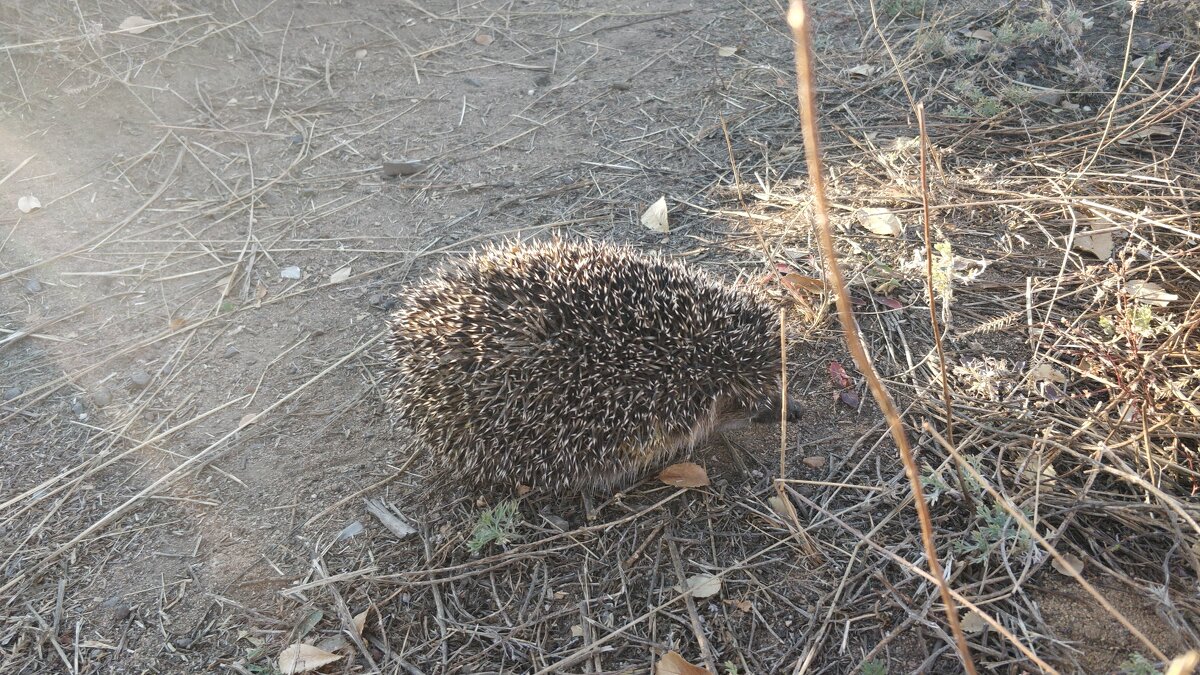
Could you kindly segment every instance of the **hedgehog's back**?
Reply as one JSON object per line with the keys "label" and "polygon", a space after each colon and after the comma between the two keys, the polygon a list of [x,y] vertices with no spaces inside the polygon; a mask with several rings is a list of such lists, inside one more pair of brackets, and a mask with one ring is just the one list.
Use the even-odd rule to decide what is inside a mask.
{"label": "hedgehog's back", "polygon": [[606,244],[554,242],[493,247],[452,265],[410,290],[392,319],[389,349],[396,369],[392,392],[397,411],[435,454],[449,460],[468,482],[522,484],[555,490],[611,484],[689,447],[708,431],[721,403],[759,398],[770,393],[779,374],[778,323],[773,312],[751,294],[725,286],[707,275],[664,258]]}

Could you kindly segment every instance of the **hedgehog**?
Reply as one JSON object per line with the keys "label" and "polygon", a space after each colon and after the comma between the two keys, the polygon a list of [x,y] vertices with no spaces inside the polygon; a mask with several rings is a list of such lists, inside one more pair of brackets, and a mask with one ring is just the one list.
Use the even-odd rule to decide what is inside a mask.
{"label": "hedgehog", "polygon": [[555,239],[531,243],[508,242],[488,247],[444,267],[402,294],[390,319],[387,346],[391,369],[387,387],[393,413],[458,479],[469,484],[523,486],[555,492],[585,492],[622,487],[645,472],[680,457],[729,421],[778,419],[781,402],[793,417],[797,410],[779,397],[781,367],[779,314],[755,291],[730,285],[706,272],[662,256],[615,244]]}

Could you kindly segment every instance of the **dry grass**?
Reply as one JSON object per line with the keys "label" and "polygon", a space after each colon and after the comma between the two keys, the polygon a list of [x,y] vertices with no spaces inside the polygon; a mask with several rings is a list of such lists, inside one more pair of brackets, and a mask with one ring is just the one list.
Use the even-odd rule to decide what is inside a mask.
{"label": "dry grass", "polygon": [[[157,11],[169,20],[135,39],[111,31],[134,7],[55,9],[30,5],[0,10],[3,133],[2,204],[38,190],[44,210],[0,216],[0,392],[17,387],[0,406],[0,673],[222,670],[268,674],[285,645],[305,640],[345,656],[325,672],[645,672],[669,649],[724,673],[956,671],[960,667],[921,545],[908,482],[878,413],[838,402],[829,363],[850,364],[824,298],[791,296],[791,388],[813,415],[787,434],[786,485],[802,530],[772,509],[778,438],[766,432],[731,438],[709,469],[718,478],[708,490],[676,490],[649,482],[594,505],[527,496],[511,543],[472,555],[466,546],[484,501],[435,478],[381,409],[377,339],[388,295],[424,266],[485,239],[558,230],[631,240],[753,279],[774,265],[821,278],[797,128],[789,44],[780,6],[737,6],[717,12],[490,4],[451,9],[417,0],[393,15],[291,14],[271,4]],[[923,470],[939,555],[962,611],[974,606],[993,626],[966,635],[982,670],[1114,671],[1137,651],[1154,663],[1200,645],[1197,367],[1200,123],[1195,34],[1182,29],[1187,6],[1143,6],[1126,41],[1124,7],[1081,10],[898,3],[817,5],[815,50],[833,222],[865,346],[901,409]],[[54,139],[52,112],[84,125],[117,101],[114,114],[148,120],[118,158],[102,142],[80,167],[62,161],[80,138]],[[926,287],[915,104],[927,109],[932,237],[941,270],[931,303]],[[1014,522],[1019,511],[1152,645],[1128,637]],[[417,524],[417,535],[399,540],[363,509],[362,497],[381,497]],[[899,238],[866,234],[854,215],[863,206],[891,208],[908,226]],[[674,232],[665,242],[638,228],[638,209],[666,193]],[[427,172],[395,180],[378,177],[378,159],[423,159]],[[680,590],[697,573],[721,579],[721,594],[700,599]],[[1153,282],[1177,299],[1152,306],[1131,282]],[[953,453],[935,439],[947,423],[943,380],[952,399]],[[357,77],[377,55],[405,72]],[[947,333],[939,360],[928,316],[931,304]],[[303,267],[305,279],[280,279],[288,265]]]}

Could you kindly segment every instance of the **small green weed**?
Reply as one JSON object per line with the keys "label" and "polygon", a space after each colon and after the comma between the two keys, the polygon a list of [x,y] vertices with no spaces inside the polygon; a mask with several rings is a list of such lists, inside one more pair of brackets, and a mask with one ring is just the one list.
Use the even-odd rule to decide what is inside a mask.
{"label": "small green weed", "polygon": [[888,673],[886,662],[878,659],[873,659],[873,660],[862,663],[861,671],[862,675],[887,675]]}
{"label": "small green weed", "polygon": [[518,503],[514,500],[507,500],[494,507],[481,512],[466,547],[473,553],[477,553],[489,545],[494,543],[502,546],[511,542],[516,536],[516,526],[518,522]]}
{"label": "small green weed", "polygon": [[1155,664],[1140,653],[1132,653],[1120,666],[1122,675],[1160,675],[1160,671]]}

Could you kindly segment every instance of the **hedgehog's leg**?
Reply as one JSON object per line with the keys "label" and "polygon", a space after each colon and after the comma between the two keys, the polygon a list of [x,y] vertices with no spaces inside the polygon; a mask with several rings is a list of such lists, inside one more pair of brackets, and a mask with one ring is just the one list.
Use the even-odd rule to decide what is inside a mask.
{"label": "hedgehog's leg", "polygon": [[[775,423],[780,420],[783,407],[778,396],[773,396],[768,400],[762,401],[755,407],[750,418],[753,423]],[[788,397],[785,403],[787,412],[787,419],[791,422],[800,421],[802,414],[802,409],[800,405],[795,399]]]}

